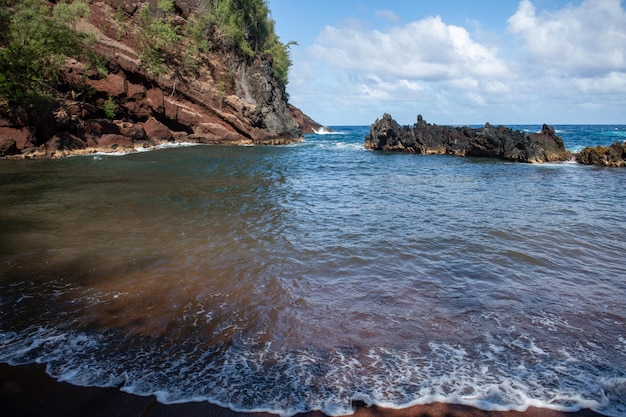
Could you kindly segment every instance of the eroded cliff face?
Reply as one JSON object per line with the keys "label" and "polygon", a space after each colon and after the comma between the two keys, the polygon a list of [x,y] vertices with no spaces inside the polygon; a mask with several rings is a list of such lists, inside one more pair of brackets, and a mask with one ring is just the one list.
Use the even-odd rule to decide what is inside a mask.
{"label": "eroded cliff face", "polygon": [[[146,2],[111,0],[95,0],[90,3],[91,14],[88,19],[80,21],[76,29],[86,33],[93,39],[89,48],[101,58],[99,68],[83,59],[70,59],[63,66],[62,83],[53,103],[44,110],[30,111],[6,110],[0,117],[0,156],[53,157],[98,151],[117,151],[157,145],[164,142],[189,142],[223,144],[281,144],[301,140],[302,127],[294,115],[302,118],[301,112],[288,104],[286,95],[273,74],[271,56],[258,54],[253,58],[243,56],[226,47],[214,48],[194,56],[192,61],[166,63],[167,70],[157,76],[142,61],[140,41],[134,29],[139,12]],[[175,25],[184,26],[195,6],[195,1],[176,1]]]}

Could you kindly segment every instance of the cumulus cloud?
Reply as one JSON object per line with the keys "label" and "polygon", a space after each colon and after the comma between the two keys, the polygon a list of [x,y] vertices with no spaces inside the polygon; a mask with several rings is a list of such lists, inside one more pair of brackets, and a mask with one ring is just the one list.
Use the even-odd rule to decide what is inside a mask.
{"label": "cumulus cloud", "polygon": [[[431,16],[404,24],[394,23],[387,29],[371,29],[356,21],[344,21],[343,27],[326,26],[317,37],[315,44],[304,53],[302,61],[296,58],[290,90],[296,103],[314,106],[321,102],[319,113],[322,118],[356,117],[345,122],[373,120],[384,112],[390,112],[399,120],[409,123],[419,112],[435,123],[482,122],[487,121],[508,123],[561,122],[579,122],[581,113],[595,121],[621,120],[626,109],[626,13],[619,0],[587,0],[550,11],[539,11],[531,0],[520,0],[516,12],[505,22],[507,31],[498,34],[496,43],[476,32],[484,22],[475,23],[474,30],[446,23],[440,16]],[[392,11],[377,11],[376,16],[389,22],[397,17]]]}
{"label": "cumulus cloud", "polygon": [[[476,42],[466,28],[446,24],[439,16],[426,18],[406,24],[393,26],[387,30],[371,30],[355,24],[347,24],[341,27],[326,26],[308,52],[312,60],[326,64],[322,72],[341,82],[335,84],[334,94],[324,101],[328,106],[349,103],[351,111],[363,106],[370,106],[368,117],[379,117],[381,112],[396,109],[400,119],[412,120],[418,112],[429,110],[458,116],[475,113],[475,107],[492,105],[495,101],[485,95],[507,93],[507,83],[513,75],[504,60],[498,59],[498,49]],[[293,97],[296,101],[301,98],[297,92]]]}
{"label": "cumulus cloud", "polygon": [[574,83],[582,93],[601,95],[626,95],[626,72],[612,72],[601,77],[580,78],[574,79]]}
{"label": "cumulus cloud", "polygon": [[313,55],[328,62],[335,67],[361,72],[369,72],[384,76],[397,77],[404,79],[434,81],[469,77],[504,77],[508,71],[505,64],[497,58],[497,50],[485,46],[473,41],[465,28],[445,24],[440,17],[429,17],[422,20],[396,27],[384,32],[376,30],[369,31],[356,28],[338,28],[327,26],[320,35],[312,50]]}
{"label": "cumulus cloud", "polygon": [[603,76],[618,72],[626,72],[626,12],[622,9],[620,0],[587,0],[578,6],[569,5],[558,11],[538,14],[535,7],[530,0],[522,0],[517,11],[508,21],[510,31],[523,39],[525,51],[535,64],[547,70],[574,77],[588,77]]}

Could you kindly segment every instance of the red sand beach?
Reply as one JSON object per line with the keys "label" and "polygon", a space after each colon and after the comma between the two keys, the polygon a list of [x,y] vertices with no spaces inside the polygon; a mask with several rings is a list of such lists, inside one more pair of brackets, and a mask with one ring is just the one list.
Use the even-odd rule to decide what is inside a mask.
{"label": "red sand beach", "polygon": [[[234,417],[270,417],[274,415],[263,413],[240,413],[204,402],[173,405],[165,405],[158,403],[154,397],[141,397],[127,394],[113,388],[93,388],[79,387],[56,381],[45,374],[43,366],[35,365],[13,367],[0,363],[0,414],[4,416],[17,417],[70,417],[74,416],[79,417],[170,417],[174,416],[189,417],[213,417],[217,416]],[[465,406],[436,403],[430,405],[418,406],[399,410],[376,407],[359,407],[354,414],[355,417],[600,417],[601,415],[589,410],[572,413],[566,413],[545,409],[530,408],[525,412],[489,412]],[[325,417],[321,412],[313,412],[303,415],[311,417]]]}

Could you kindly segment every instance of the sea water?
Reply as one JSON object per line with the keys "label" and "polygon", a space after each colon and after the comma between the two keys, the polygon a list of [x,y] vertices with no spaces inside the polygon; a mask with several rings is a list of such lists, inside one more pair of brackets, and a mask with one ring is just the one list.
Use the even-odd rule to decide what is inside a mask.
{"label": "sea water", "polygon": [[[43,362],[50,376],[82,386],[116,386],[125,392],[157,396],[162,403],[207,401],[241,411],[270,411],[285,415],[318,409],[333,415],[352,413],[354,401],[397,408],[437,401],[472,405],[488,410],[522,410],[531,405],[562,410],[592,409],[608,416],[626,415],[626,171],[566,163],[534,165],[487,159],[383,153],[363,149],[368,127],[334,127],[335,133],[308,135],[303,143],[277,147],[186,147],[120,156],[82,156],[58,160],[0,161],[0,361],[14,365]],[[556,126],[570,150],[624,140],[625,126]],[[513,126],[531,132],[541,126]]]}

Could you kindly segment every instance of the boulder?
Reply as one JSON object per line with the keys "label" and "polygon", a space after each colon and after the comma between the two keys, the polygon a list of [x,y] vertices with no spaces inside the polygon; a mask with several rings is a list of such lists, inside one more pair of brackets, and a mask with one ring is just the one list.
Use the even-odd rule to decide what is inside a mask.
{"label": "boulder", "polygon": [[226,143],[236,141],[239,137],[239,135],[231,130],[227,129],[224,125],[217,123],[200,123],[194,127],[194,131],[190,138],[195,141],[201,143]]}
{"label": "boulder", "polygon": [[587,165],[594,165],[608,167],[626,167],[626,143],[617,142],[607,147],[600,146],[594,147],[586,147],[581,152],[576,155],[577,162]]}
{"label": "boulder", "polygon": [[5,128],[0,128],[0,156],[5,156],[18,154],[19,151],[16,145],[15,139],[10,135],[5,135],[1,130]]}
{"label": "boulder", "polygon": [[84,134],[87,136],[99,137],[106,134],[121,134],[120,129],[117,125],[105,119],[91,119],[84,122]]}
{"label": "boulder", "polygon": [[37,141],[34,127],[23,127],[19,128],[9,127],[0,127],[0,156],[11,155],[17,154],[24,149],[34,147]]}
{"label": "boulder", "polygon": [[57,151],[61,152],[64,151],[71,151],[79,149],[84,149],[88,146],[83,140],[76,136],[70,133],[66,132],[61,132],[48,140],[45,144],[41,146],[41,150],[45,150],[49,154],[53,154]]}
{"label": "boulder", "polygon": [[133,148],[133,141],[128,137],[122,135],[114,134],[105,134],[100,137],[97,141],[97,146],[101,148],[111,148],[115,149],[120,147],[127,148]]}
{"label": "boulder", "polygon": [[86,84],[93,88],[96,91],[104,94],[110,97],[118,97],[123,95],[126,91],[125,82],[125,78],[121,75],[109,73],[106,78],[93,80],[89,79],[86,80]]}
{"label": "boulder", "polygon": [[151,140],[157,142],[168,141],[172,140],[173,136],[169,128],[157,120],[153,116],[144,123],[143,128],[145,132],[147,137]]}
{"label": "boulder", "polygon": [[142,141],[147,139],[146,133],[143,126],[143,123],[122,122],[119,126],[121,134],[122,135],[132,139],[134,141]]}
{"label": "boulder", "polygon": [[432,125],[425,122],[421,115],[417,116],[417,121],[412,127],[399,125],[389,114],[384,114],[382,118],[377,120],[370,128],[370,132],[365,139],[365,145],[367,149],[425,154],[447,154],[463,156],[489,157],[512,161],[538,163],[553,161],[564,161],[570,159],[570,154],[566,150],[563,140],[555,134],[554,129],[548,126],[544,125],[541,133],[529,134],[502,126],[495,127],[487,123],[483,128],[478,128]]}

